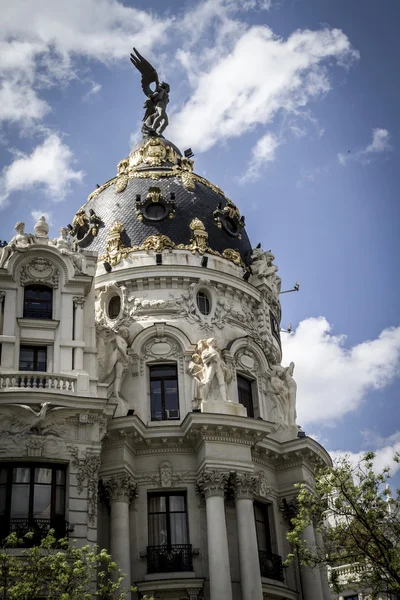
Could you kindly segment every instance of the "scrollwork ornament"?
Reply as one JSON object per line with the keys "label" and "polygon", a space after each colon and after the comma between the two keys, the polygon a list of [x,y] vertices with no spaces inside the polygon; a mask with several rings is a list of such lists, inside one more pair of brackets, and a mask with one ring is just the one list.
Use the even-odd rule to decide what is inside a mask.
{"label": "scrollwork ornament", "polygon": [[98,486],[98,474],[100,467],[100,457],[99,455],[87,452],[84,457],[79,457],[79,449],[75,446],[68,446],[72,459],[71,463],[73,467],[77,469],[76,477],[77,479],[77,488],[79,496],[83,493],[85,480],[87,484],[88,523],[94,525],[97,508]]}
{"label": "scrollwork ornament", "polygon": [[206,498],[213,496],[224,496],[225,492],[226,492],[229,478],[229,472],[227,472],[216,470],[210,470],[205,469],[201,473],[197,481],[197,491]]}
{"label": "scrollwork ornament", "polygon": [[50,261],[41,257],[36,257],[28,263],[22,266],[20,273],[20,283],[24,286],[30,282],[37,282],[50,284],[55,290],[59,285],[59,269]]}
{"label": "scrollwork ornament", "polygon": [[138,495],[138,487],[136,483],[129,474],[124,473],[110,476],[101,480],[101,484],[106,497],[110,503],[119,501],[126,502],[130,504],[135,500]]}
{"label": "scrollwork ornament", "polygon": [[271,491],[271,487],[264,471],[259,471],[257,474],[257,492],[259,496],[266,497],[270,495]]}

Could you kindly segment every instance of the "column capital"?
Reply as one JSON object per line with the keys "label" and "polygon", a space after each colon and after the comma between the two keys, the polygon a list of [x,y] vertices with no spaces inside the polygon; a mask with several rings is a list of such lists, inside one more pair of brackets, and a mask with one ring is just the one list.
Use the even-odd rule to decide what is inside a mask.
{"label": "column capital", "polygon": [[241,473],[237,472],[233,479],[233,487],[236,499],[253,499],[254,494],[258,493],[259,483],[259,479],[258,477],[247,472]]}
{"label": "column capital", "polygon": [[83,307],[85,303],[85,297],[81,296],[74,296],[73,299],[74,308],[80,306],[83,310]]}
{"label": "column capital", "polygon": [[206,498],[213,496],[224,496],[227,487],[229,476],[229,472],[214,470],[203,469],[203,470],[197,480],[197,486],[200,493]]}
{"label": "column capital", "polygon": [[118,501],[126,502],[130,504],[135,500],[138,495],[138,486],[132,477],[128,474],[118,474],[103,478],[101,481],[102,489],[107,500],[111,503]]}

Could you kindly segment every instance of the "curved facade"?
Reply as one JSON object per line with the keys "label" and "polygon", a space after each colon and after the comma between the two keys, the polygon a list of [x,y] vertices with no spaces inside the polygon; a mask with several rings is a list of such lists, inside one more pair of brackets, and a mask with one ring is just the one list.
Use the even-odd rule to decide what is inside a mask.
{"label": "curved facade", "polygon": [[[110,549],[130,584],[137,584],[138,594],[173,600],[203,598],[207,600],[328,599],[330,595],[325,573],[281,564],[290,550],[285,536],[295,504],[295,482],[313,483],[313,465],[321,459],[329,464],[329,454],[296,426],[294,365],[281,366],[279,280],[273,254],[250,246],[241,214],[223,192],[193,172],[193,163],[170,142],[158,137],[144,139],[118,167],[117,177],[96,189],[57,240],[49,241],[47,224],[41,219],[30,236],[20,229],[12,245],[0,250],[1,349],[0,378],[0,481],[1,533],[30,528],[34,522],[83,541],[96,541]],[[38,477],[47,488],[41,499],[27,504],[18,500],[22,484],[36,500]],[[317,536],[311,527],[304,533],[312,544]]]}

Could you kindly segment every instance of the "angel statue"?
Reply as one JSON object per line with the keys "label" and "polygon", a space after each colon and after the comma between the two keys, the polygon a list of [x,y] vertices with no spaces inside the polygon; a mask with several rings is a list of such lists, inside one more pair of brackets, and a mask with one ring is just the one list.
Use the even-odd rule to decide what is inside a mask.
{"label": "angel statue", "polygon": [[[160,83],[157,72],[151,64],[134,48],[130,56],[131,61],[141,74],[141,84],[143,91],[148,98],[144,103],[145,113],[143,120],[142,133],[143,137],[150,136],[161,136],[168,124],[168,117],[166,111],[166,107],[169,101],[169,95],[170,87],[168,83],[164,82]],[[149,85],[156,83],[154,92]]]}
{"label": "angel statue", "polygon": [[114,416],[125,416],[129,407],[128,403],[120,394],[121,386],[123,379],[128,367],[132,362],[132,358],[127,353],[130,334],[129,329],[121,326],[117,332],[100,325],[98,328],[98,354],[100,370],[99,377],[100,383],[107,383],[114,386],[112,394],[118,401],[118,407]]}

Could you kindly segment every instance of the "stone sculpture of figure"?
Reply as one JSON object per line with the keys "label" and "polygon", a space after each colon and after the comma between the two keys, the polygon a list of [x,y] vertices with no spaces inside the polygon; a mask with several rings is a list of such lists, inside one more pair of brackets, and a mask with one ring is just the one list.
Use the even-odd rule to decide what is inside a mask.
{"label": "stone sculpture of figure", "polygon": [[[141,74],[141,83],[143,91],[148,98],[143,106],[146,110],[143,120],[142,132],[143,136],[156,135],[161,136],[168,124],[168,117],[166,111],[166,107],[169,101],[169,95],[170,87],[168,83],[164,82],[160,83],[157,72],[151,64],[134,48],[130,56],[131,63],[138,69]],[[156,83],[154,92],[149,85]]]}
{"label": "stone sculpture of figure", "polygon": [[293,378],[294,364],[292,361],[288,367],[283,367],[280,365],[273,366],[271,376],[269,381],[270,393],[270,399],[273,403],[271,413],[271,419],[283,426],[291,427],[296,425],[296,402],[297,384]]}
{"label": "stone sculpture of figure", "polygon": [[253,275],[260,279],[264,280],[270,287],[278,292],[277,285],[280,280],[276,275],[278,268],[277,266],[273,264],[274,256],[270,251],[263,251],[262,248],[254,248],[251,257],[252,260],[251,267]]}
{"label": "stone sculpture of figure", "polygon": [[24,252],[29,249],[32,244],[36,243],[35,236],[24,232],[25,226],[24,222],[17,222],[14,228],[17,233],[11,240],[7,245],[0,249],[0,268],[4,267],[6,262],[15,251]]}
{"label": "stone sculpture of figure", "polygon": [[210,338],[198,341],[197,351],[200,356],[203,367],[201,383],[202,389],[202,395],[205,400],[209,399],[210,393],[210,388],[215,377],[219,390],[219,395],[218,399],[227,402],[227,384],[232,380],[232,374],[222,358],[215,339]]}
{"label": "stone sculpture of figure", "polygon": [[59,231],[60,237],[53,239],[52,243],[61,253],[70,257],[76,268],[80,273],[82,270],[82,261],[83,263],[82,255],[79,253],[74,251],[74,247],[73,244],[69,238],[69,229],[63,226]]}
{"label": "stone sculpture of figure", "polygon": [[192,402],[192,409],[198,411],[200,408],[200,403],[202,399],[202,386],[203,368],[201,359],[200,354],[194,353],[188,366],[188,372],[193,378],[194,387],[193,391]]}
{"label": "stone sculpture of figure", "polygon": [[120,395],[122,381],[128,367],[132,361],[131,357],[127,353],[129,335],[130,337],[129,329],[125,327],[121,327],[118,332],[107,331],[106,328],[100,328],[99,337],[99,353],[100,375],[99,379],[101,383],[113,383],[113,395],[119,400],[123,400]]}

